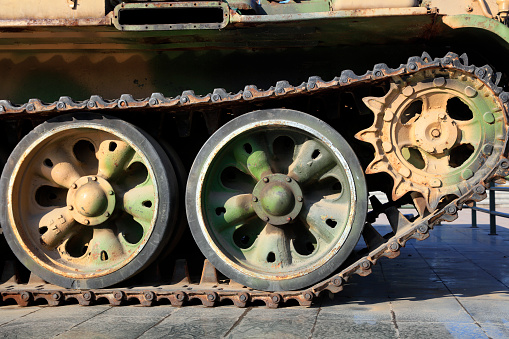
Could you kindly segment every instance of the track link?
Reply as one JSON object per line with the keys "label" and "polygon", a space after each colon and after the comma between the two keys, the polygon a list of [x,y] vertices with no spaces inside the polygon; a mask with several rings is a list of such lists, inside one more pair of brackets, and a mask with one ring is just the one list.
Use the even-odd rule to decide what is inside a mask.
{"label": "track link", "polygon": [[[124,287],[113,289],[81,290],[63,289],[54,285],[49,285],[36,276],[32,276],[28,284],[17,284],[15,275],[0,286],[0,303],[15,303],[21,306],[27,306],[44,299],[49,305],[55,306],[77,301],[81,306],[107,302],[112,305],[136,303],[146,306],[164,303],[179,306],[198,303],[207,306],[215,306],[227,303],[240,307],[261,303],[273,309],[292,300],[302,306],[308,306],[322,293],[339,293],[354,274],[365,276],[370,274],[372,266],[382,257],[393,258],[399,256],[402,247],[411,239],[423,240],[429,237],[429,231],[443,221],[453,221],[464,204],[478,202],[486,198],[486,189],[491,181],[507,177],[509,173],[509,164],[507,144],[507,135],[504,135],[504,151],[495,167],[483,169],[485,176],[462,195],[424,216],[420,216],[411,221],[401,214],[395,205],[390,203],[383,205],[375,198],[371,198],[373,210],[368,215],[363,232],[366,248],[352,254],[337,273],[306,290],[274,293],[250,289],[231,281],[218,281],[217,270],[205,260],[200,284],[191,282],[185,261],[177,260],[172,280],[169,285]],[[444,69],[468,73],[481,81],[493,91],[505,113],[507,122],[509,107],[509,93],[505,92],[498,85],[500,78],[490,66],[476,67],[469,64],[466,56],[449,53],[443,58],[432,59],[426,52],[420,57],[410,57],[407,62],[394,69],[384,64],[376,64],[373,69],[360,76],[347,69],[330,81],[325,81],[316,76],[296,87],[283,80],[267,90],[260,90],[254,85],[245,86],[244,90],[234,94],[228,93],[223,89],[215,89],[212,93],[199,97],[192,91],[186,91],[174,98],[167,98],[158,92],[143,100],[136,100],[130,95],[123,95],[118,99],[107,101],[98,96],[77,103],[68,97],[61,97],[59,101],[46,104],[36,98],[18,107],[5,100],[0,101],[0,115],[14,117],[24,114],[91,112],[106,113],[126,110],[171,108],[175,112],[185,112],[188,108],[199,109],[203,107],[232,108],[248,101],[257,102],[280,97],[286,98],[388,79],[394,76],[404,76],[425,70]],[[381,213],[386,215],[394,232],[382,236],[372,225]],[[7,277],[14,271],[11,261],[4,265],[3,277]]]}

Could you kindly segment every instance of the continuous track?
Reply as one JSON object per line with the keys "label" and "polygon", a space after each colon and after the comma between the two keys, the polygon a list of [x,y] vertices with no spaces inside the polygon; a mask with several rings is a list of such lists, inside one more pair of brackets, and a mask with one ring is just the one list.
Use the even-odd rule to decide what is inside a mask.
{"label": "continuous track", "polygon": [[[369,212],[363,231],[363,236],[367,247],[360,251],[354,252],[335,274],[305,290],[272,293],[250,289],[231,281],[220,280],[214,267],[206,261],[203,268],[203,272],[199,283],[191,281],[185,261],[177,261],[171,283],[167,285],[149,285],[93,290],[71,290],[48,284],[33,275],[28,284],[17,284],[15,276],[0,286],[0,302],[26,306],[44,300],[50,305],[61,305],[76,301],[82,305],[91,305],[98,302],[107,302],[113,305],[120,305],[133,302],[148,306],[160,303],[170,303],[175,306],[198,303],[207,306],[213,306],[230,303],[242,308],[251,303],[264,303],[272,309],[293,300],[302,306],[310,306],[315,297],[324,292],[338,293],[353,274],[364,276],[371,274],[371,268],[381,257],[396,258],[409,239],[425,240],[431,228],[443,221],[452,221],[457,218],[457,211],[465,204],[484,200],[489,182],[509,176],[509,161],[507,157],[507,135],[501,135],[504,149],[495,167],[482,167],[483,178],[463,191],[460,197],[440,203],[435,210],[410,220],[400,213],[395,203],[382,204],[375,198],[371,198],[373,210]],[[88,100],[77,102],[68,97],[61,97],[59,101],[48,104],[34,98],[22,106],[16,106],[5,100],[0,101],[0,111],[4,117],[22,114],[39,114],[47,112],[63,112],[76,113],[81,112],[116,113],[120,110],[146,110],[164,108],[185,112],[187,108],[216,107],[221,108],[237,107],[247,101],[258,102],[279,97],[285,98],[363,84],[429,70],[443,69],[466,73],[478,79],[494,93],[506,116],[509,109],[509,93],[505,92],[498,86],[499,78],[489,66],[477,67],[468,64],[467,57],[449,53],[445,57],[433,59],[425,53],[420,57],[409,58],[407,63],[393,69],[384,64],[375,65],[373,70],[359,76],[348,70],[329,82],[315,76],[310,77],[308,81],[295,87],[283,80],[267,90],[260,90],[250,84],[239,93],[231,94],[222,89],[215,89],[212,93],[199,97],[192,91],[186,91],[174,98],[167,98],[156,92],[149,98],[138,100],[129,95],[123,95],[115,100],[107,101],[98,96],[93,96]],[[372,225],[383,212],[388,218],[394,232],[382,236]],[[12,268],[8,261],[4,267],[3,277],[9,276]]]}

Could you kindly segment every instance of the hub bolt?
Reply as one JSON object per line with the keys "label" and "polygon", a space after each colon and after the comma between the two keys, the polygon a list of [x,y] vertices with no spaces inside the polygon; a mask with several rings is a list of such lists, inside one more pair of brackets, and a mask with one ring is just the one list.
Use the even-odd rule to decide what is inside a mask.
{"label": "hub bolt", "polygon": [[264,177],[263,180],[266,184],[267,183],[269,182],[269,178],[268,177]]}
{"label": "hub bolt", "polygon": [[297,199],[300,203],[301,202],[303,201],[303,197],[302,196],[298,196]]}
{"label": "hub bolt", "polygon": [[77,187],[77,184],[74,183],[70,186],[74,189],[78,188]]}
{"label": "hub bolt", "polygon": [[441,134],[439,130],[437,129],[433,129],[431,133],[433,137],[438,138]]}
{"label": "hub bolt", "polygon": [[291,182],[293,180],[289,177],[287,177],[286,180],[287,182]]}
{"label": "hub bolt", "polygon": [[254,196],[253,196],[252,200],[253,202],[257,202],[258,200],[258,198]]}

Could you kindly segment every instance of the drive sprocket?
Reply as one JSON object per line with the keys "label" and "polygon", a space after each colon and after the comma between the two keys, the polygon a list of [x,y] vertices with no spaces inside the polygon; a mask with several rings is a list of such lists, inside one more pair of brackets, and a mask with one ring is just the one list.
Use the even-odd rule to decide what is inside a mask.
{"label": "drive sprocket", "polygon": [[456,197],[461,196],[487,175],[485,172],[494,167],[503,150],[506,131],[506,124],[502,103],[492,89],[470,73],[455,69],[435,69],[420,71],[407,76],[394,77],[387,94],[382,97],[363,97],[364,103],[374,112],[375,118],[372,126],[357,133],[356,138],[372,144],[375,149],[375,157],[366,170],[367,174],[386,172],[394,179],[392,199],[397,200],[409,192],[417,192],[424,198],[427,209],[433,212],[444,197],[452,195]]}

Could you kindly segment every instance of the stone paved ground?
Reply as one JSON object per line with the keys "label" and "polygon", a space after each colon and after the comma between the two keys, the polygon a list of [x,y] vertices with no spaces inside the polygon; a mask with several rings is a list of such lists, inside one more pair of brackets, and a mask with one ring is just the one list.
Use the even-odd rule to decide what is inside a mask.
{"label": "stone paved ground", "polygon": [[103,305],[84,307],[75,305],[60,307],[34,307],[22,308],[15,306],[0,307],[0,337],[23,338],[193,338],[376,338],[509,338],[509,219],[498,218],[498,235],[490,236],[487,215],[479,215],[479,229],[470,228],[470,211],[462,211],[456,223],[436,227],[426,241],[409,243],[397,260],[382,260],[369,277],[353,279],[347,288],[333,299],[323,299],[311,308],[296,307],[272,310],[261,307],[241,309],[230,306],[211,309],[200,306],[177,308],[165,306],[146,308],[138,306],[114,307]]}

